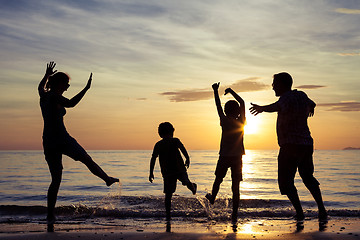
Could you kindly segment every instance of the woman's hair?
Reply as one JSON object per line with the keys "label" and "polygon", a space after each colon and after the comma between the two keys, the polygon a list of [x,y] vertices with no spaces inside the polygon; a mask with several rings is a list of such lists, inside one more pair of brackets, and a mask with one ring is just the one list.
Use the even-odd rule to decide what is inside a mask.
{"label": "woman's hair", "polygon": [[237,118],[239,116],[240,112],[240,107],[238,103],[234,100],[229,100],[229,101],[225,103],[224,110],[226,116],[233,117]]}
{"label": "woman's hair", "polygon": [[52,90],[50,89],[55,89],[61,84],[66,84],[68,83],[70,79],[69,75],[63,72],[58,72],[54,74],[50,76],[49,76],[48,80],[45,86],[45,90],[48,91]]}
{"label": "woman's hair", "polygon": [[173,134],[174,130],[175,130],[172,124],[168,122],[164,122],[160,124],[158,128],[158,132],[160,137],[163,137],[170,134]]}

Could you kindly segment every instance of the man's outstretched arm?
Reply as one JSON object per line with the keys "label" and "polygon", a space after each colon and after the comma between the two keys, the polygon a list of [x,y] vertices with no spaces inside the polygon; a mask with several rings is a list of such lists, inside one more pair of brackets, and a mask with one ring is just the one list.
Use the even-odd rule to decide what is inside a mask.
{"label": "man's outstretched arm", "polygon": [[260,106],[256,104],[251,103],[252,107],[249,109],[251,114],[254,114],[255,116],[260,113],[265,112],[278,112],[278,105],[277,103],[269,104],[271,105]]}

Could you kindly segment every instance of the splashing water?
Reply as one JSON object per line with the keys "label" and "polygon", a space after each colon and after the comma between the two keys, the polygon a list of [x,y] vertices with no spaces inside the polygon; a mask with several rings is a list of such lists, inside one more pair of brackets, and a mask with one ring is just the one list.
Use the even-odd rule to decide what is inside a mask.
{"label": "splashing water", "polygon": [[210,220],[213,216],[213,213],[209,205],[210,204],[208,200],[206,200],[206,203],[203,198],[197,195],[196,194],[196,198],[200,204],[204,209],[204,210],[206,213],[209,219],[210,217]]}
{"label": "splashing water", "polygon": [[[210,202],[208,200],[201,197],[196,194],[195,196],[198,201],[202,207],[203,207],[206,214],[209,219],[213,218],[213,214],[214,214],[210,206]],[[208,192],[208,190],[209,189],[205,188],[205,192]]]}
{"label": "splashing water", "polygon": [[[109,192],[106,196],[102,198],[96,206],[92,214],[93,215],[95,215],[97,210],[99,209],[106,210],[115,210],[115,208],[112,202],[110,201],[113,201],[115,199],[119,200],[121,196],[122,188],[122,184],[119,177],[119,180],[118,185],[117,184],[113,184],[114,187],[110,187],[110,191]],[[114,189],[114,191],[111,190]],[[118,187],[116,187],[117,185]]]}

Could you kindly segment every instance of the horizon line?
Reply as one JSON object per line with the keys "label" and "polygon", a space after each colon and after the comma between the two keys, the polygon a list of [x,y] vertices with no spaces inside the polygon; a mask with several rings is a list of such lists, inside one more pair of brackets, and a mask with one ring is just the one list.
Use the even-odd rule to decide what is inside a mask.
{"label": "horizon line", "polygon": [[[151,151],[154,149],[86,149],[86,151]],[[43,151],[43,149],[0,149],[0,151]],[[356,150],[360,150],[360,147],[343,147],[345,148],[331,149],[313,149],[316,150]],[[186,149],[189,151],[219,151],[219,149]],[[259,149],[253,149],[249,148],[244,150],[254,151],[259,150],[279,150],[280,148],[281,147],[274,149],[269,148]]]}

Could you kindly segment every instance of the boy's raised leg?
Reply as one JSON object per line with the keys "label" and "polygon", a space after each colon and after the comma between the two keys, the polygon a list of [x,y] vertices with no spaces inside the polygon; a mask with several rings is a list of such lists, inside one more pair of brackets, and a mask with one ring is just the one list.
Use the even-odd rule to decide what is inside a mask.
{"label": "boy's raised leg", "polygon": [[196,194],[197,190],[197,184],[195,183],[189,182],[188,184],[187,182],[187,187],[193,194],[194,196]]}

